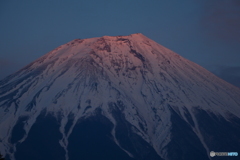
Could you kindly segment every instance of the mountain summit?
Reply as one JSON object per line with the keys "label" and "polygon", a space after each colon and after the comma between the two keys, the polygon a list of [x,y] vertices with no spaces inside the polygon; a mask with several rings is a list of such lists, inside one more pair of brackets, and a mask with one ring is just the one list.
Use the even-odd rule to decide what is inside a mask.
{"label": "mountain summit", "polygon": [[78,159],[89,160],[174,160],[211,159],[209,151],[222,152],[240,152],[240,90],[217,77],[200,66],[182,57],[141,34],[134,34],[127,36],[104,36],[99,38],[81,39],[76,39],[55,49],[13,74],[0,81],[0,151],[10,160],[38,160],[43,159],[74,160]]}

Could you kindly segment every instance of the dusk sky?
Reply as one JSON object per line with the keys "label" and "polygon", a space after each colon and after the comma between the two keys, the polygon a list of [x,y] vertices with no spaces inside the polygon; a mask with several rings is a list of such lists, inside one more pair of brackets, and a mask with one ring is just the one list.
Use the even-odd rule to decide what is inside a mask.
{"label": "dusk sky", "polygon": [[78,38],[82,39],[86,38],[99,37],[106,35],[110,36],[125,35],[136,33],[141,33],[160,44],[170,49],[184,57],[200,65],[233,84],[240,87],[240,0],[150,0],[76,0],[0,0],[0,80],[8,75],[13,73],[33,61],[57,47],[70,41]]}

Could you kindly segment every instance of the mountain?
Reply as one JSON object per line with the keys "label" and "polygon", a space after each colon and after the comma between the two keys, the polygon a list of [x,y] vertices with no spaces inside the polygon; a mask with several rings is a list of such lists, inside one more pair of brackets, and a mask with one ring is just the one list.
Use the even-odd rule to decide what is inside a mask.
{"label": "mountain", "polygon": [[[55,49],[13,74],[0,81],[0,151],[5,155],[6,159],[17,160],[51,160],[55,159],[62,160],[74,160],[78,159],[85,160],[161,160],[200,160],[211,159],[209,151],[222,152],[240,152],[240,89],[222,80],[200,66],[182,57],[141,34],[133,34],[128,36],[118,36],[114,37],[104,36],[99,38],[81,39],[76,39]],[[224,157],[231,159],[240,157]],[[213,157],[217,160],[223,157]]]}

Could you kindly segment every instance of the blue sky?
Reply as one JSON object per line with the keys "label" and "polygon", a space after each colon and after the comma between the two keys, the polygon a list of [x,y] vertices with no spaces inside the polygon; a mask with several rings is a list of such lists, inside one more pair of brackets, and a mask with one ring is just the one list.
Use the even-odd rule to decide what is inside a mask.
{"label": "blue sky", "polygon": [[83,39],[85,38],[100,37],[106,35],[112,36],[123,35],[127,35],[135,33],[141,33],[186,58],[198,64],[211,71],[222,78],[240,87],[240,0],[186,0],[182,1],[176,0],[120,0],[43,0],[39,1],[31,0],[0,0],[0,80],[43,55],[57,47],[74,39],[79,38]]}

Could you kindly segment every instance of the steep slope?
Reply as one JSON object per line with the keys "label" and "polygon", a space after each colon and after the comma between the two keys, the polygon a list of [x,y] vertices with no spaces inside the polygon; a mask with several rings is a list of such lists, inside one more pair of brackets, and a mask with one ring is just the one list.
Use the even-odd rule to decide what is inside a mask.
{"label": "steep slope", "polygon": [[185,59],[141,34],[132,34],[134,35],[112,37],[106,36],[99,38],[83,39],[77,39],[61,46],[40,58],[14,74],[4,79],[0,83],[0,149],[11,159],[21,160],[32,159],[68,159],[73,160],[78,158],[87,159],[190,159],[210,159],[209,151],[235,151],[240,148],[240,90],[215,76],[198,65]]}

